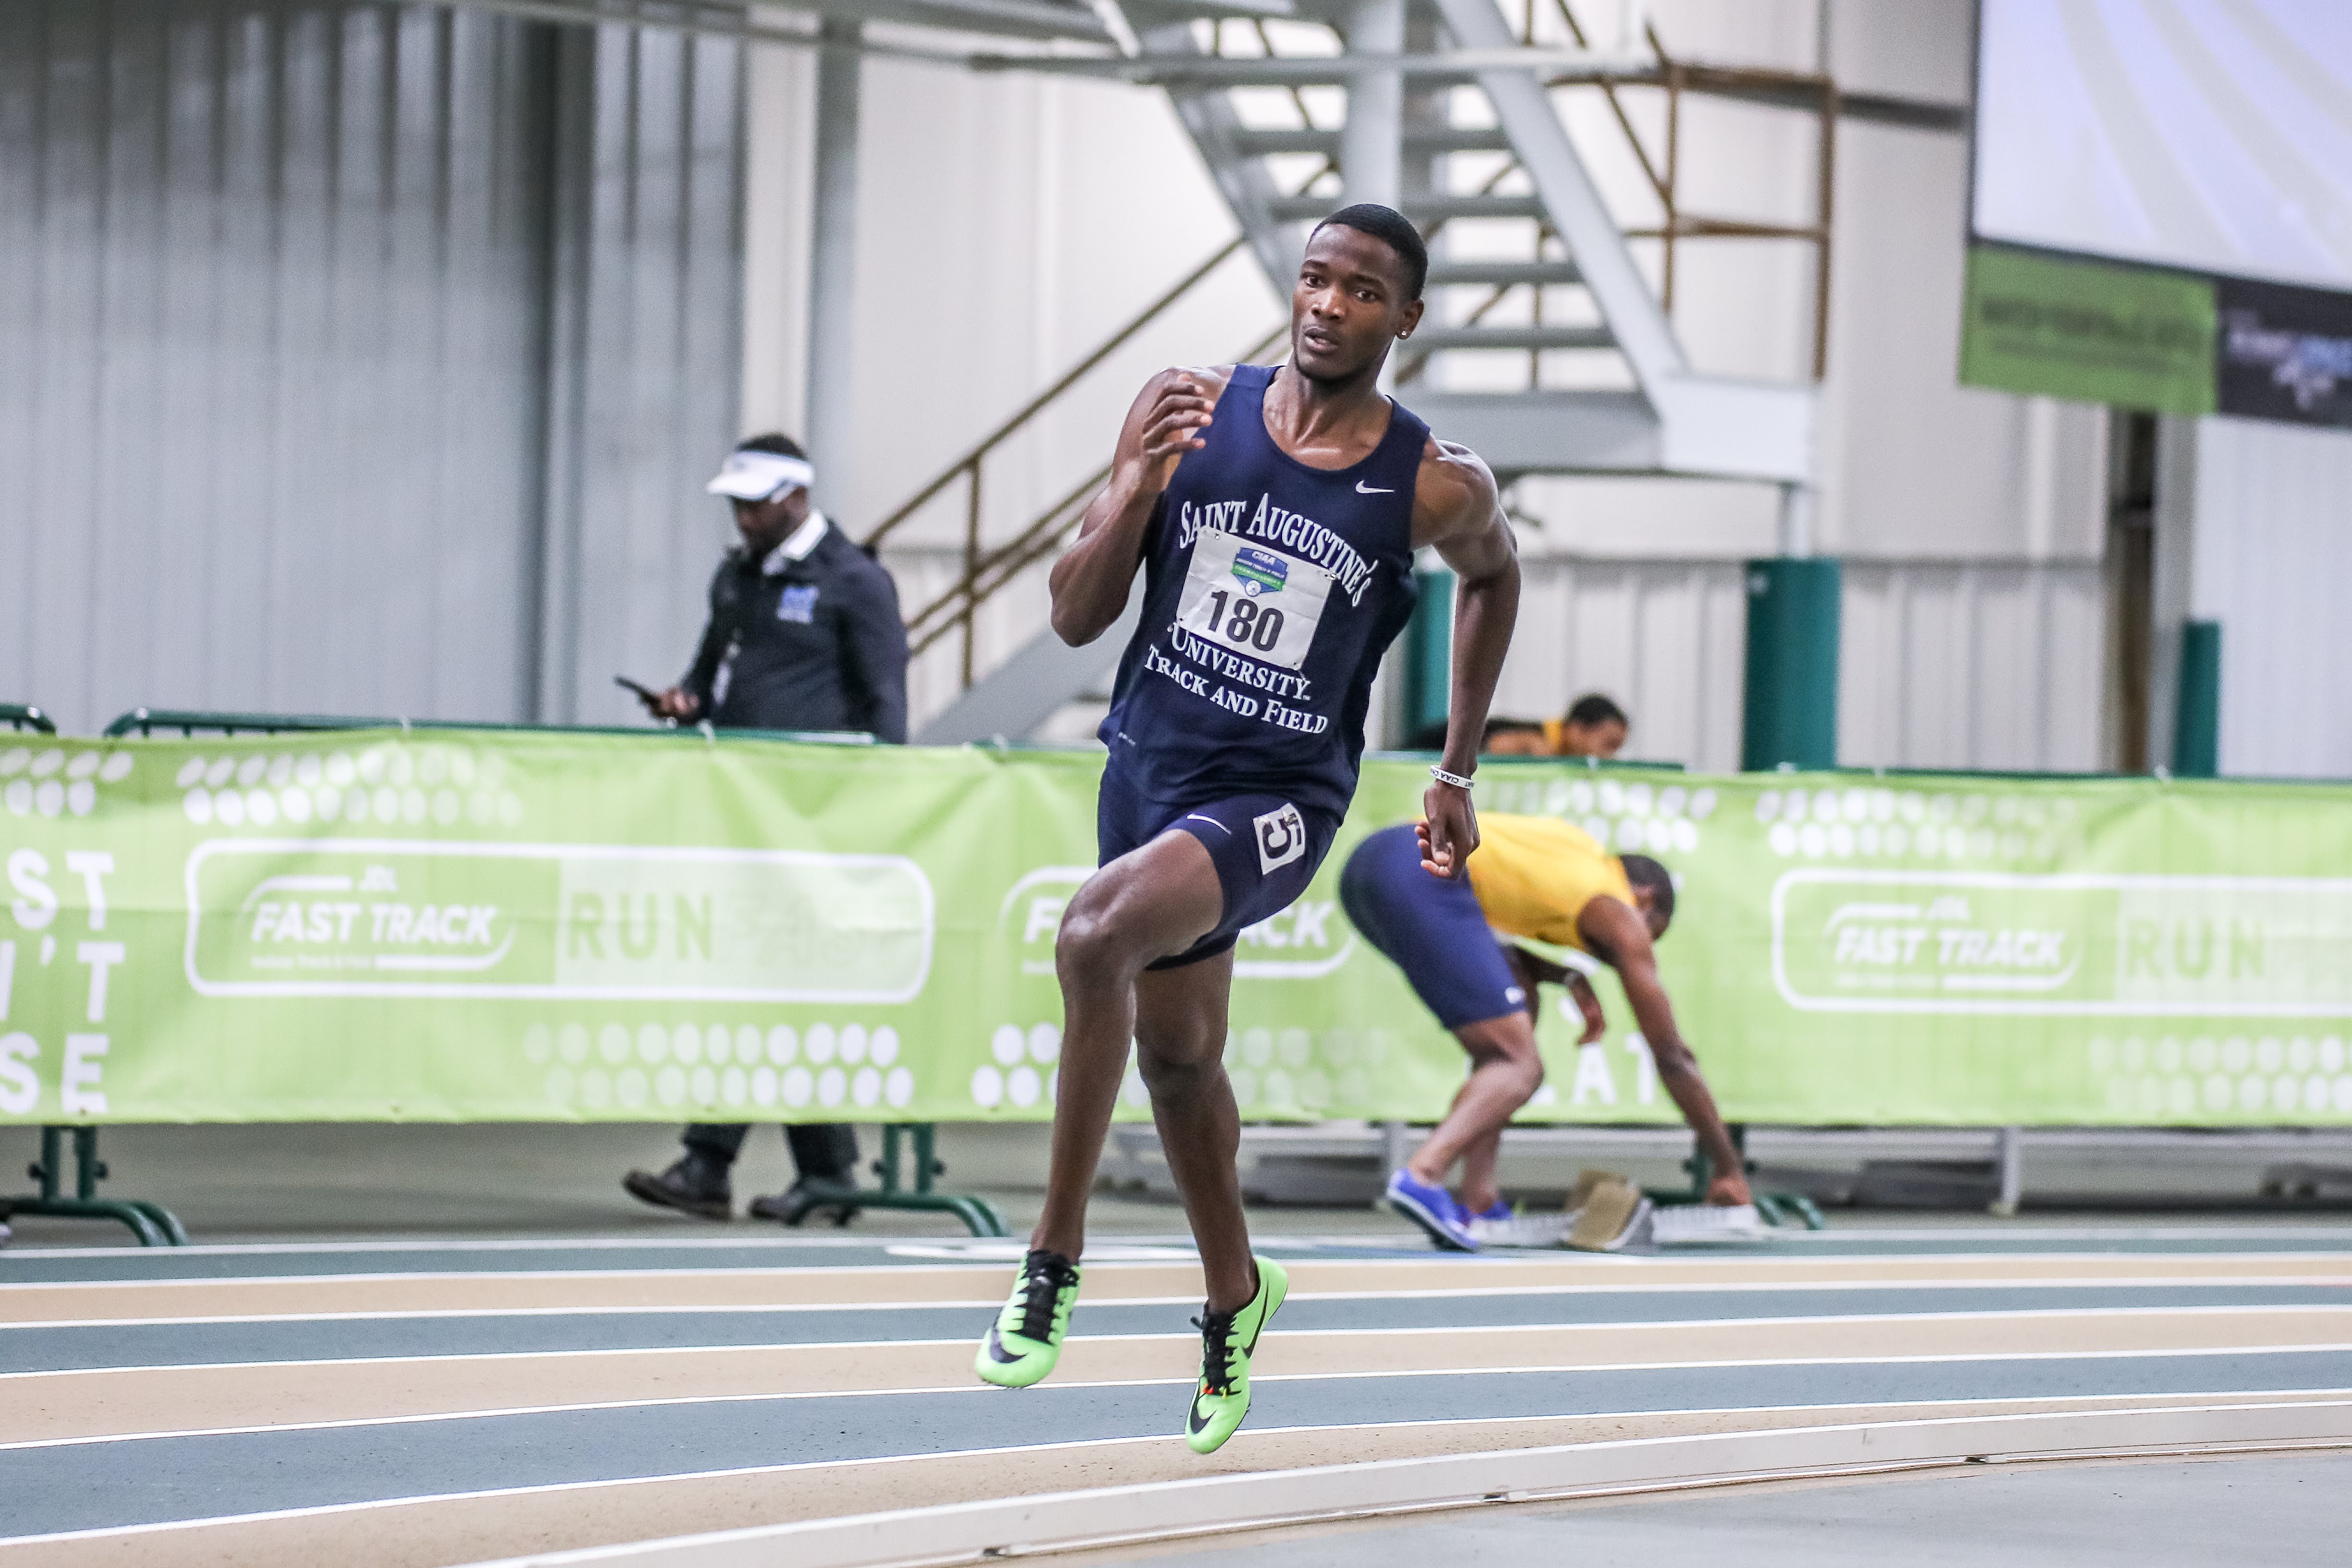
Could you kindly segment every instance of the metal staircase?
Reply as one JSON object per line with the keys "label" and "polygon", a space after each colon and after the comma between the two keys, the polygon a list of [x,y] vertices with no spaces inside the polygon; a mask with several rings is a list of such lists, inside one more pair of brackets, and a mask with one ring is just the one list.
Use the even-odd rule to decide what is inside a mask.
{"label": "metal staircase", "polygon": [[[1269,278],[1286,293],[1312,224],[1346,201],[1378,200],[1400,207],[1433,241],[1429,320],[1398,357],[1397,381],[1416,383],[1412,405],[1444,435],[1475,448],[1501,473],[1660,473],[1805,484],[1811,475],[1812,387],[1696,374],[1549,97],[1554,85],[1655,78],[1662,58],[1589,50],[1575,16],[1557,0],[1535,0],[1520,32],[1493,0],[1366,0],[1312,14],[1276,4],[1297,21],[1325,20],[1338,52],[1310,52],[1320,40],[1297,26],[1161,25],[1139,35],[1140,73],[1162,83]],[[1283,195],[1275,163],[1319,154],[1332,171],[1297,195]],[[1339,123],[1317,123],[1303,89],[1343,88],[1349,108]],[[1577,47],[1534,47],[1534,14],[1553,5]],[[1528,367],[1517,390],[1493,390],[1496,356],[1517,356]],[[1265,122],[1286,100],[1288,123]]]}

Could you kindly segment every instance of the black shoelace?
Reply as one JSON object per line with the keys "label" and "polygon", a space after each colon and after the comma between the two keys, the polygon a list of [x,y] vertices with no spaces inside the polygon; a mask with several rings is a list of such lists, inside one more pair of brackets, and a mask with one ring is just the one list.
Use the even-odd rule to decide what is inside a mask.
{"label": "black shoelace", "polygon": [[1023,1313],[1019,1334],[1039,1343],[1049,1342],[1059,1293],[1076,1281],[1076,1270],[1064,1256],[1042,1248],[1028,1252],[1022,1275]]}
{"label": "black shoelace", "polygon": [[1204,1304],[1204,1316],[1191,1320],[1193,1325],[1202,1330],[1204,1342],[1202,1373],[1202,1385],[1209,1393],[1223,1395],[1230,1392],[1232,1341],[1235,1312],[1218,1313],[1208,1311]]}

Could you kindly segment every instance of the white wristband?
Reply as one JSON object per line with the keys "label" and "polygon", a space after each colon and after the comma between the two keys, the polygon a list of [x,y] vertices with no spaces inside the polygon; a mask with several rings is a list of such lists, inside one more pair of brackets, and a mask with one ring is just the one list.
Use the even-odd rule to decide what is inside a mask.
{"label": "white wristband", "polygon": [[1436,782],[1468,791],[1472,789],[1474,781],[1470,777],[1451,773],[1438,766],[1433,765],[1430,769],[1431,775]]}

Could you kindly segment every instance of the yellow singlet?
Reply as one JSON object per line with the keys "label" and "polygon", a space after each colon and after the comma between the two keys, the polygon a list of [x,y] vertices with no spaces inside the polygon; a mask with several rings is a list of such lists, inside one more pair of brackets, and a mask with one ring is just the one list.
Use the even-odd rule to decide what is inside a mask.
{"label": "yellow singlet", "polygon": [[1507,933],[1585,952],[1577,920],[1592,897],[1607,895],[1635,908],[1634,896],[1620,861],[1586,832],[1566,822],[1547,816],[1498,814],[1479,816],[1480,845],[1468,860],[1469,880],[1490,925]]}

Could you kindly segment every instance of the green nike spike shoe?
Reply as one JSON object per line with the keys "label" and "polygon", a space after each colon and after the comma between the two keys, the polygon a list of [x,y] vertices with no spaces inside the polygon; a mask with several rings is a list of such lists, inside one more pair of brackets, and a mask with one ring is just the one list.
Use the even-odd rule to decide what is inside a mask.
{"label": "green nike spike shoe", "polygon": [[1203,1344],[1201,1375],[1188,1409],[1186,1437],[1192,1451],[1205,1455],[1221,1447],[1244,1420],[1251,1403],[1250,1363],[1260,1335],[1286,1296],[1287,1275],[1280,1265],[1263,1257],[1255,1258],[1259,1276],[1258,1292],[1247,1305],[1234,1313],[1207,1313],[1192,1321],[1202,1330]]}
{"label": "green nike spike shoe", "polygon": [[1040,1248],[1028,1252],[1007,1303],[991,1327],[975,1358],[975,1373],[982,1382],[1003,1387],[1027,1387],[1043,1380],[1055,1366],[1078,1291],[1081,1268],[1060,1254]]}

